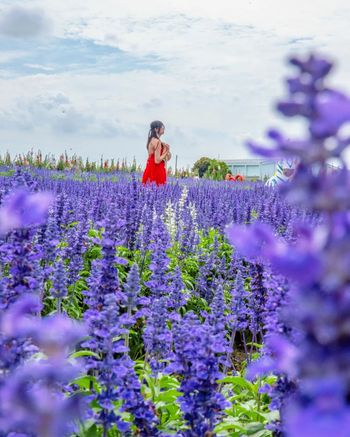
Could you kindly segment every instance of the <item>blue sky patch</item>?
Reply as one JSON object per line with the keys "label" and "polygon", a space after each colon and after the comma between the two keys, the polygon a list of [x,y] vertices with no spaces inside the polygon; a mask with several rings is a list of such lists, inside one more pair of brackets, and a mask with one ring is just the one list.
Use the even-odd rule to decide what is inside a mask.
{"label": "blue sky patch", "polygon": [[[109,46],[97,44],[90,40],[78,39],[65,39],[53,38],[48,41],[38,40],[27,41],[23,39],[19,40],[4,37],[0,37],[0,69],[16,76],[28,75],[40,73],[47,74],[54,74],[71,71],[72,72],[115,73],[126,72],[136,70],[159,70],[162,60],[154,56],[147,56],[147,58],[137,57],[131,55],[117,48]],[[1,62],[1,52],[5,56]]]}

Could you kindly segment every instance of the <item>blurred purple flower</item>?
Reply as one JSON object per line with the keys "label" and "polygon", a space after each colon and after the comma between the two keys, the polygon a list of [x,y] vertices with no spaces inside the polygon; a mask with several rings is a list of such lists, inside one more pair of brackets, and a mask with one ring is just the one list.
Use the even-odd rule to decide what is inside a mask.
{"label": "blurred purple flower", "polygon": [[49,358],[61,359],[66,357],[67,351],[71,350],[74,346],[86,336],[87,332],[84,325],[63,315],[55,315],[42,318],[38,318],[36,314],[41,307],[38,296],[28,295],[21,298],[11,306],[3,316],[0,325],[2,332],[9,337],[18,338],[30,337],[32,343],[42,350]]}
{"label": "blurred purple flower", "polygon": [[276,271],[285,276],[298,282],[305,283],[310,283],[318,279],[323,272],[322,260],[318,255],[319,246],[316,241],[304,239],[299,239],[298,244],[290,245],[274,236],[271,228],[267,225],[255,221],[252,225],[246,227],[235,225],[228,227],[226,233],[230,241],[242,255],[252,260],[256,259],[262,262],[269,262]]}
{"label": "blurred purple flower", "polygon": [[350,408],[346,403],[344,397],[345,393],[341,381],[334,379],[326,379],[313,381],[313,385],[314,393],[310,394],[313,398],[313,403],[308,405],[301,405],[292,400],[286,404],[284,411],[285,417],[285,423],[287,431],[286,435],[289,437],[329,437],[333,436],[342,437],[347,437],[350,433]]}
{"label": "blurred purple flower", "polygon": [[[251,148],[263,155],[295,156],[300,160],[291,183],[283,185],[280,192],[289,202],[310,212],[316,217],[307,228],[297,225],[288,229],[288,241],[276,240],[266,245],[267,237],[250,228],[241,239],[231,234],[231,240],[243,254],[260,257],[270,263],[272,268],[292,280],[288,300],[288,306],[283,309],[284,326],[279,336],[269,335],[266,339],[266,350],[268,354],[249,371],[275,371],[278,375],[277,389],[273,389],[273,404],[282,410],[282,434],[291,437],[315,436],[328,437],[335,435],[344,437],[350,434],[350,410],[349,405],[350,381],[347,363],[349,359],[349,286],[350,276],[348,269],[350,260],[349,175],[343,152],[349,144],[349,138],[340,139],[338,133],[344,124],[350,121],[350,99],[342,93],[325,87],[323,82],[332,67],[331,62],[312,55],[304,59],[293,58],[290,62],[299,69],[299,76],[288,81],[290,97],[277,107],[285,115],[306,117],[309,127],[309,133],[305,140],[290,140],[275,132],[269,135],[275,143],[274,149],[268,150],[253,144]],[[327,164],[332,159],[338,160],[341,168],[330,171]],[[253,243],[254,250],[245,249],[244,241]]]}
{"label": "blurred purple flower", "polygon": [[67,384],[79,374],[79,369],[61,362],[39,362],[37,363],[28,363],[23,367],[19,367],[5,382],[0,388],[0,429],[7,434],[12,431],[29,433],[31,435],[58,437],[70,435],[74,429],[72,421],[82,416],[82,399],[78,394],[70,397],[65,396],[60,388]]}
{"label": "blurred purple flower", "polygon": [[327,60],[315,55],[311,54],[310,56],[305,59],[303,59],[296,57],[292,57],[289,62],[293,65],[298,67],[301,72],[306,72],[309,76],[309,80],[316,81],[323,78],[328,75],[332,68],[333,64]]}
{"label": "blurred purple flower", "polygon": [[259,222],[255,222],[251,225],[246,227],[237,225],[231,225],[226,228],[226,233],[227,237],[233,246],[243,255],[249,259],[254,259],[257,257],[263,257],[272,252],[277,243],[272,231],[268,225]]}
{"label": "blurred purple flower", "polygon": [[[3,334],[10,337],[27,337],[32,330],[33,324],[33,318],[37,313],[41,311],[42,307],[38,296],[30,294],[23,296],[11,305],[10,309],[3,313],[0,322],[0,328]],[[34,319],[36,323],[38,319]]]}
{"label": "blurred purple flower", "polygon": [[53,204],[54,196],[48,192],[43,192],[31,193],[23,188],[11,193],[6,199],[0,210],[0,233],[4,234],[14,229],[21,228],[25,228],[38,225],[44,223],[47,217],[49,207]]}
{"label": "blurred purple flower", "polygon": [[[85,334],[85,329],[81,324],[63,316],[55,316],[44,318],[38,318],[36,314],[42,308],[37,296],[27,295],[21,297],[0,315],[0,367],[0,430],[7,435],[24,432],[32,435],[57,437],[71,434],[74,429],[73,421],[82,416],[82,398],[78,395],[67,396],[63,389],[82,371],[79,367],[66,361],[67,356],[75,345]],[[25,361],[25,345],[30,343],[40,348],[31,350],[46,353],[46,359]],[[22,356],[22,363],[19,359],[12,367],[6,365],[6,358],[2,351],[3,344],[7,350],[14,355],[19,345]]]}
{"label": "blurred purple flower", "polygon": [[282,246],[284,250],[274,252],[269,255],[269,260],[276,271],[288,278],[299,283],[307,284],[318,280],[321,276],[323,272],[322,260],[316,255],[318,254],[306,250],[302,250],[297,247],[289,246]]}
{"label": "blurred purple flower", "polygon": [[48,357],[58,359],[64,357],[70,349],[74,348],[78,342],[82,341],[87,334],[87,329],[83,324],[64,315],[53,315],[37,320],[36,323],[29,334],[34,344],[38,346]]}
{"label": "blurred purple flower", "polygon": [[331,90],[326,90],[317,97],[316,104],[317,117],[311,123],[310,128],[313,135],[318,138],[322,138],[334,135],[336,134],[343,124],[350,121],[350,99],[345,95],[339,92]]}
{"label": "blurred purple flower", "polygon": [[289,117],[293,117],[297,115],[305,116],[305,117],[309,115],[309,109],[306,104],[303,103],[286,101],[287,102],[280,102],[277,106],[278,109],[284,116]]}

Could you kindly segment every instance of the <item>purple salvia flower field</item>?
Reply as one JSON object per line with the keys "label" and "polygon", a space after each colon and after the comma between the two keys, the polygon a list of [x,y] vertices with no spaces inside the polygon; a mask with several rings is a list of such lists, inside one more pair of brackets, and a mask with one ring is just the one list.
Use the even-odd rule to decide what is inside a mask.
{"label": "purple salvia flower field", "polygon": [[[341,129],[350,119],[350,98],[326,84],[333,65],[323,58],[314,55],[289,60],[296,73],[287,80],[287,97],[276,106],[285,117],[302,117],[307,127],[304,137],[293,139],[276,130],[268,130],[272,148],[249,141],[248,147],[260,156],[295,158],[299,161],[292,181],[273,189],[259,182],[230,183],[206,180],[173,179],[163,186],[142,186],[138,174],[58,171],[34,168],[4,168],[0,176],[0,436],[56,437],[175,436],[197,437],[226,436],[346,437],[350,435],[350,268],[350,175],[343,155],[350,141]],[[326,164],[336,158],[340,168],[330,172]]]}

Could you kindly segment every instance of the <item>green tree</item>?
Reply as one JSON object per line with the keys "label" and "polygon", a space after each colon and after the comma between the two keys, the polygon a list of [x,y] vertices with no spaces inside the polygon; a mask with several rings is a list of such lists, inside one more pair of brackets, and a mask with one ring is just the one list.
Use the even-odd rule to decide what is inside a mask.
{"label": "green tree", "polygon": [[227,164],[225,162],[213,159],[212,159],[204,175],[206,178],[214,180],[224,180],[225,177],[228,172],[229,174],[229,168]]}
{"label": "green tree", "polygon": [[212,160],[210,158],[206,157],[203,157],[198,160],[197,160],[193,166],[192,171],[193,173],[198,175],[201,179],[204,176]]}

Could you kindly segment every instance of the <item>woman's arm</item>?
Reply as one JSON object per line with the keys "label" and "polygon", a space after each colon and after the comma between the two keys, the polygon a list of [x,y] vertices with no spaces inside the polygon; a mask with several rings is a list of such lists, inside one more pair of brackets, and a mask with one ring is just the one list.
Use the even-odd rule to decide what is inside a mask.
{"label": "woman's arm", "polygon": [[156,144],[155,153],[155,163],[158,164],[162,162],[167,155],[168,151],[168,148],[165,148],[165,150],[163,154],[161,154],[161,143],[159,139],[157,146]]}
{"label": "woman's arm", "polygon": [[171,159],[172,155],[170,151],[170,146],[168,145],[170,144],[164,143],[165,150],[164,154],[167,156],[165,156],[165,160],[168,161]]}

